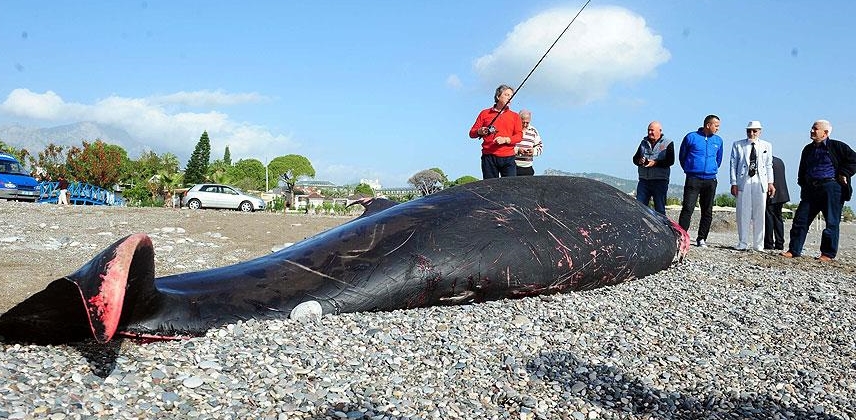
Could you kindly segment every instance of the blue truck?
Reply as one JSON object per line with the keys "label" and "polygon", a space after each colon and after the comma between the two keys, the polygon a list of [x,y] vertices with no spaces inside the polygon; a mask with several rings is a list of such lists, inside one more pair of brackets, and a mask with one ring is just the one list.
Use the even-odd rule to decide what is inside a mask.
{"label": "blue truck", "polygon": [[13,156],[7,153],[0,153],[0,199],[27,201],[36,201],[39,197],[38,182],[25,171],[21,163]]}

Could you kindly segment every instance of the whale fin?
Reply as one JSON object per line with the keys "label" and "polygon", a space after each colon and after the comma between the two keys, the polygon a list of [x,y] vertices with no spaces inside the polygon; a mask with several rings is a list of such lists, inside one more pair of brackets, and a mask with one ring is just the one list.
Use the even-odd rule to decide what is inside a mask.
{"label": "whale fin", "polygon": [[358,218],[370,216],[399,204],[391,200],[383,198],[365,198],[363,199],[356,200],[348,206],[356,204],[362,205],[365,209],[363,213]]}

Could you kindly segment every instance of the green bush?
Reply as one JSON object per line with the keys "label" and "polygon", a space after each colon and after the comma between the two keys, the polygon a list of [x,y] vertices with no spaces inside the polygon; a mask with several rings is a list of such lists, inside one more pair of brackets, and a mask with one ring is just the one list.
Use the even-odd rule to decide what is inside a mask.
{"label": "green bush", "polygon": [[854,212],[851,207],[847,206],[844,206],[842,212],[842,220],[845,222],[850,222],[856,220],[856,215],[854,215]]}
{"label": "green bush", "polygon": [[270,211],[278,212],[283,210],[285,206],[285,200],[280,196],[275,196],[271,202],[268,208],[269,212]]}
{"label": "green bush", "polygon": [[123,196],[126,201],[128,206],[147,207],[154,207],[163,206],[164,202],[163,197],[158,196],[153,199],[149,190],[144,184],[140,183],[123,191]]}
{"label": "green bush", "polygon": [[337,202],[337,203],[333,205],[333,210],[336,215],[345,215],[347,212],[347,207],[343,204]]}
{"label": "green bush", "polygon": [[782,213],[783,217],[783,219],[793,219],[793,216],[798,206],[798,204],[792,203],[786,203],[783,205],[783,209],[787,209],[792,211],[788,212],[783,211]]}
{"label": "green bush", "polygon": [[332,202],[328,201],[324,201],[321,206],[325,214],[332,214],[333,204]]}
{"label": "green bush", "polygon": [[715,197],[714,202],[714,206],[727,207],[736,207],[736,198],[730,194],[720,194]]}

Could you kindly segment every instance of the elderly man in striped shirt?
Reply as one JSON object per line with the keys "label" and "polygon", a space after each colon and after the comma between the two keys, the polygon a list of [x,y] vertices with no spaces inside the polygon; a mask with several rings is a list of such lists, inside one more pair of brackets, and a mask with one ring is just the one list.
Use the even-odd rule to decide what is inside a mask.
{"label": "elderly man in striped shirt", "polygon": [[517,169],[517,176],[530,176],[534,175],[533,158],[540,155],[542,151],[542,140],[540,135],[535,127],[531,125],[531,112],[527,110],[520,110],[519,115],[522,123],[523,133],[522,140],[515,147],[515,158]]}

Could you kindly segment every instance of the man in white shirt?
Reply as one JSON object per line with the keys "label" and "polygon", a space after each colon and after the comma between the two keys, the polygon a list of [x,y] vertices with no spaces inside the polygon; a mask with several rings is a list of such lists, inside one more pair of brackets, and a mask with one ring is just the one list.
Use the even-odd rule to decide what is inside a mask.
{"label": "man in white shirt", "polygon": [[732,148],[730,160],[730,174],[731,194],[736,197],[736,215],[739,241],[735,249],[744,251],[750,247],[758,251],[763,250],[763,246],[765,227],[765,212],[767,195],[772,195],[775,191],[772,162],[772,144],[759,138],[762,127],[760,121],[750,121],[746,129],[747,138],[735,142]]}
{"label": "man in white shirt", "polygon": [[540,155],[543,147],[541,137],[537,129],[531,125],[531,112],[527,110],[521,110],[519,113],[522,124],[523,134],[521,142],[515,146],[515,158],[517,169],[517,176],[529,176],[534,175],[533,158]]}

